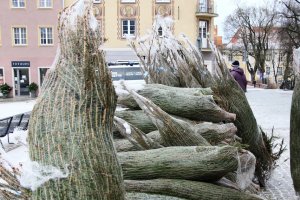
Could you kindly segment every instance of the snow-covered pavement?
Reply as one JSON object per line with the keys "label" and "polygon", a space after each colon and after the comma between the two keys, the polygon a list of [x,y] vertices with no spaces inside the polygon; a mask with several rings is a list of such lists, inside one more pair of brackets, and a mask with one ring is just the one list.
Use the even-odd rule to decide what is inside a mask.
{"label": "snow-covered pavement", "polygon": [[[285,145],[287,145],[287,151],[285,151],[277,163],[278,167],[273,171],[271,177],[266,186],[266,190],[262,191],[261,195],[269,200],[297,200],[293,187],[290,171],[290,163],[289,156],[290,158],[289,147],[289,138],[290,118],[290,114],[292,95],[292,91],[274,90],[270,90],[255,88],[250,88],[246,94],[247,98],[256,118],[258,124],[262,126],[263,130],[270,134],[273,127],[274,127],[274,135],[279,137],[279,138],[284,139]],[[279,142],[279,139],[276,141]]]}
{"label": "snow-covered pavement", "polygon": [[265,129],[270,129],[274,126],[275,129],[289,129],[290,119],[290,111],[291,107],[292,91],[286,91],[277,89],[275,90],[271,90],[255,88],[249,88],[246,94],[247,98],[256,118],[258,123]]}
{"label": "snow-covered pavement", "polygon": [[0,102],[0,119],[1,119],[15,115],[17,115],[23,113],[28,112],[32,110],[35,103],[35,100],[27,100],[29,101],[15,102]]}

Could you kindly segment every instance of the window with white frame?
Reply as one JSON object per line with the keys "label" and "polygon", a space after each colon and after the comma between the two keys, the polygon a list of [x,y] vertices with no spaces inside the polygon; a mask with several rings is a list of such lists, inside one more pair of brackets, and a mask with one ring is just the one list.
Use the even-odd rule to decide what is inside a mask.
{"label": "window with white frame", "polygon": [[122,37],[135,37],[136,31],[136,27],[135,20],[122,20]]}
{"label": "window with white frame", "polygon": [[269,75],[270,75],[271,68],[267,66],[266,69],[266,74]]}
{"label": "window with white frame", "polygon": [[15,8],[25,8],[25,0],[12,0],[12,7]]}
{"label": "window with white frame", "polygon": [[121,3],[135,3],[137,1],[135,0],[121,0]]}
{"label": "window with white frame", "polygon": [[52,0],[39,0],[39,7],[42,8],[52,8]]}
{"label": "window with white frame", "polygon": [[282,75],[283,73],[282,67],[278,67],[277,69],[277,73],[278,75]]}
{"label": "window with white frame", "polygon": [[40,44],[43,45],[52,45],[53,43],[53,31],[51,27],[40,27]]}
{"label": "window with white frame", "polygon": [[15,27],[13,28],[14,40],[14,45],[26,45],[27,43],[27,35],[26,31],[27,32],[25,27]]}
{"label": "window with white frame", "polygon": [[102,3],[102,0],[92,0],[94,1],[92,2],[97,4],[98,3]]}
{"label": "window with white frame", "polygon": [[279,62],[283,61],[284,55],[283,51],[282,53],[281,51],[279,54],[279,60],[278,58]]}
{"label": "window with white frame", "polygon": [[234,54],[230,53],[228,55],[228,61],[233,61],[233,55]]}
{"label": "window with white frame", "polygon": [[170,3],[172,1],[170,0],[156,0],[156,3]]}
{"label": "window with white frame", "polygon": [[272,60],[272,56],[271,53],[267,53],[266,56],[266,61],[271,61]]}

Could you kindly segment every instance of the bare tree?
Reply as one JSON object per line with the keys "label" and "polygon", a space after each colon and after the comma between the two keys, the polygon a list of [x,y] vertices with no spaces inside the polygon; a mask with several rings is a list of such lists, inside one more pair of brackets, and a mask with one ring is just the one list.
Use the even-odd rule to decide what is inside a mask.
{"label": "bare tree", "polygon": [[283,16],[281,23],[284,30],[284,31],[292,44],[295,48],[299,48],[300,46],[300,1],[298,0],[283,0],[280,2],[284,5],[283,6],[281,10],[280,15]]}
{"label": "bare tree", "polygon": [[293,77],[294,75],[292,67],[291,67],[293,59],[293,49],[295,48],[299,48],[300,46],[300,1],[298,0],[283,0],[281,1],[282,5],[280,8],[279,14],[281,17],[281,25],[282,29],[280,32],[280,39],[283,52],[283,53],[285,57],[285,61],[284,66],[285,64],[284,78],[283,76],[284,82],[287,82],[288,78]]}
{"label": "bare tree", "polygon": [[270,43],[272,39],[275,25],[277,21],[277,14],[275,11],[275,6],[271,8],[262,8],[250,7],[240,8],[236,9],[232,14],[227,17],[225,24],[226,29],[225,30],[228,36],[232,37],[232,44],[241,54],[245,54],[253,57],[255,61],[253,70],[251,70],[252,67],[248,60],[246,60],[247,64],[247,68],[252,77],[252,80],[256,80],[254,76],[257,71],[258,70],[263,73],[265,72],[265,67],[266,55],[270,47]]}

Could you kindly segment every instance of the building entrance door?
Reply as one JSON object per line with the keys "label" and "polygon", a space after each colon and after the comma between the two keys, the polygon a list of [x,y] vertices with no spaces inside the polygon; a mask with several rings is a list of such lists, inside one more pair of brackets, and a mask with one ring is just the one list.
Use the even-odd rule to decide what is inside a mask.
{"label": "building entrance door", "polygon": [[29,82],[29,69],[27,68],[14,68],[14,75],[15,91],[15,95],[18,96],[29,95],[29,88],[28,90]]}
{"label": "building entrance door", "polygon": [[202,45],[199,47],[203,48],[207,48],[208,47],[207,34],[207,21],[199,21],[199,33],[200,43],[201,41],[200,45]]}

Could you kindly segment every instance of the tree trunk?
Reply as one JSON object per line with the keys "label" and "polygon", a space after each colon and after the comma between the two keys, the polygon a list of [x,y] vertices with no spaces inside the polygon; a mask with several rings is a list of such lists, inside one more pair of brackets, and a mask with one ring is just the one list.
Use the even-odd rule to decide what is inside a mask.
{"label": "tree trunk", "polygon": [[[45,81],[44,87],[31,114],[29,129],[29,146],[31,159],[41,164],[53,166],[61,169],[68,168],[69,174],[67,178],[51,180],[40,187],[33,193],[32,199],[76,199],[80,200],[93,199],[105,199],[124,200],[124,190],[121,169],[117,159],[112,140],[112,123],[117,100],[109,70],[106,65],[103,53],[98,50],[101,41],[99,29],[90,24],[92,20],[96,21],[93,15],[91,2],[80,0],[61,14],[59,25],[60,53],[55,64],[55,69],[51,70]],[[73,9],[82,9],[82,17],[77,14]]]}
{"label": "tree trunk", "polygon": [[[169,90],[158,88],[145,87],[144,89],[138,91],[137,93],[149,99],[167,113],[190,119],[195,120],[201,121],[216,122],[228,121],[230,122],[235,120],[235,114],[227,112],[216,105],[212,97],[208,95],[197,96],[193,95],[188,95],[185,93],[176,92],[176,88]],[[135,109],[139,107],[137,105],[133,106],[133,101],[132,97],[128,95],[127,97],[123,97],[118,100],[118,103],[129,107]]]}
{"label": "tree trunk", "polygon": [[184,180],[172,179],[157,179],[155,180],[143,180],[139,181],[133,180],[125,180],[125,188],[127,192],[142,192],[155,194],[159,194],[189,199],[190,200],[221,200],[219,199],[228,200],[260,200],[264,199],[258,196],[244,193],[232,189],[219,186],[209,183],[200,182]]}
{"label": "tree trunk", "polygon": [[292,99],[290,129],[290,155],[291,173],[295,190],[298,195],[300,194],[300,158],[299,154],[300,150],[300,72],[299,74],[300,68],[300,49],[296,50],[294,50],[294,62],[295,62],[294,66],[294,70],[296,73],[296,82]]}
{"label": "tree trunk", "polygon": [[119,111],[115,112],[115,116],[121,118],[134,126],[142,131],[142,132],[147,133],[157,130],[156,126],[155,126],[147,115],[141,110],[138,110],[134,111]]}
{"label": "tree trunk", "polygon": [[142,151],[124,152],[118,153],[118,158],[121,164],[124,176],[124,179],[144,179],[167,178],[175,179],[196,180],[214,181],[218,180],[228,173],[231,172],[236,171],[238,167],[237,152],[237,148],[231,146],[215,147],[202,147],[169,147],[157,149]]}

